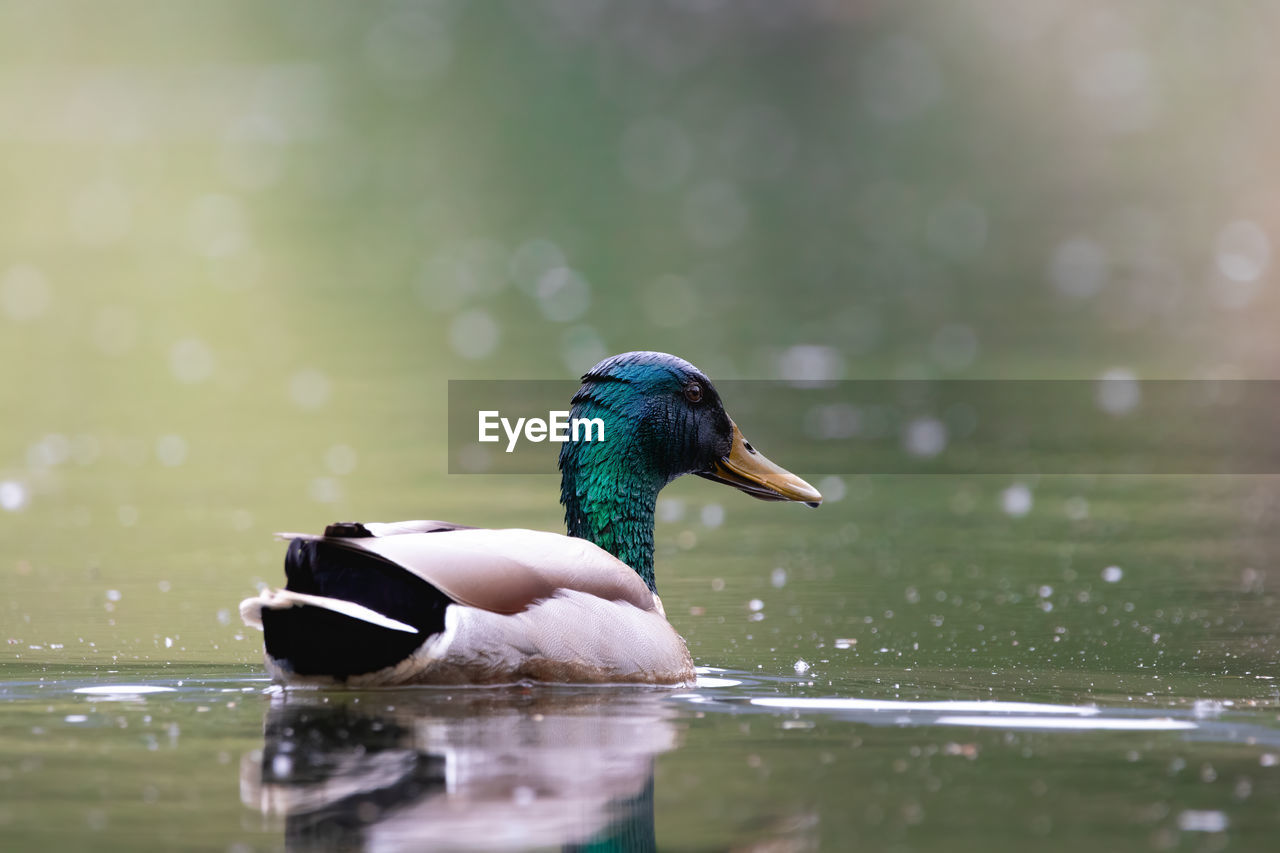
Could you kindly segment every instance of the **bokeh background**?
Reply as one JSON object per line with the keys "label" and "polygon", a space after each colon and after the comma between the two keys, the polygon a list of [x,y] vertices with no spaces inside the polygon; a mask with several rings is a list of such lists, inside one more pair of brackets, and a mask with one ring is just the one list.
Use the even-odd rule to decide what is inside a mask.
{"label": "bokeh background", "polygon": [[[673,351],[719,380],[914,379],[1280,378],[1275,256],[1280,224],[1280,3],[1068,0],[447,0],[0,0],[0,845],[15,849],[276,848],[283,832],[242,803],[238,765],[263,747],[261,637],[241,627],[236,602],[283,577],[277,530],[315,531],[335,519],[445,518],[471,524],[562,529],[555,475],[448,475],[448,380],[573,379],[603,355],[636,348]],[[673,483],[658,506],[657,575],[667,612],[698,662],[771,678],[766,693],[882,699],[1019,699],[1239,720],[1242,728],[1196,742],[1127,733],[1034,734],[680,711],[681,747],[659,758],[653,791],[661,849],[1179,849],[1264,848],[1276,838],[1275,713],[1280,662],[1280,478],[1094,475],[1086,446],[1071,477],[1008,472],[871,477],[755,438],[767,455],[820,486],[828,501],[817,511],[758,502],[694,477]],[[181,688],[145,703],[93,702],[73,688],[131,681]],[[753,437],[767,401],[730,409]],[[1186,425],[1221,439],[1211,416]]]}
{"label": "bokeh background", "polygon": [[[0,502],[0,629],[20,659],[255,661],[260,646],[240,633],[234,603],[257,584],[280,580],[273,529],[313,529],[336,518],[436,517],[557,528],[554,479],[447,476],[445,442],[447,379],[572,378],[608,352],[660,348],[689,358],[715,378],[1095,377],[1116,370],[1138,377],[1275,377],[1277,299],[1271,253],[1280,209],[1277,5],[1058,0],[938,2],[303,2],[4,2],[0,4]],[[743,524],[774,509],[716,494]],[[659,545],[693,547],[669,508]],[[812,515],[797,523],[849,531],[841,517]],[[707,484],[680,482],[671,494],[700,501]]]}

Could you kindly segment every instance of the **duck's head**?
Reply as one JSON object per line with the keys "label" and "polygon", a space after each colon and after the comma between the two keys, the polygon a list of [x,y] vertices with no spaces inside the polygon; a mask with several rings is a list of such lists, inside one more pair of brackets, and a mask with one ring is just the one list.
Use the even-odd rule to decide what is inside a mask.
{"label": "duck's head", "polygon": [[561,495],[569,535],[588,539],[629,564],[656,593],[653,565],[654,510],[658,491],[675,478],[690,473],[732,486],[762,500],[803,502],[816,507],[823,498],[810,484],[766,459],[745,438],[724,409],[716,389],[700,370],[678,357],[658,352],[630,352],[605,359],[583,376],[583,383],[573,398],[572,418],[600,419],[604,427],[604,441],[568,441],[561,447],[559,463],[562,473]]}
{"label": "duck's head", "polygon": [[[641,351],[615,355],[600,362],[583,376],[583,384],[573,398],[573,417],[599,418],[605,422],[605,440],[598,448],[621,468],[638,476],[651,475],[659,487],[684,474],[693,474],[734,487],[761,500],[802,502],[816,508],[823,496],[806,481],[770,461],[752,446],[726,412],[713,384],[697,367],[682,359],[665,353]],[[565,443],[559,460],[562,469],[585,462],[584,443]]]}

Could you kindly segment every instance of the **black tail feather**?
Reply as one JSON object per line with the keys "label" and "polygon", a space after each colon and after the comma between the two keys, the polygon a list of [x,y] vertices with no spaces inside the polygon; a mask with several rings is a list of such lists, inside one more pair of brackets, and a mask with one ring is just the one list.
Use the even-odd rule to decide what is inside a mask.
{"label": "black tail feather", "polygon": [[403,568],[374,555],[322,540],[295,540],[290,543],[285,562],[288,590],[355,602],[389,617],[413,626],[425,635],[441,632],[444,627],[444,609],[452,601],[431,584]]}
{"label": "black tail feather", "polygon": [[428,637],[387,628],[315,606],[296,606],[282,609],[263,608],[262,617],[266,652],[282,667],[298,675],[313,676],[331,676],[342,681],[350,676],[373,672],[395,664],[409,656]]}
{"label": "black tail feather", "polygon": [[418,635],[390,629],[318,607],[298,606],[281,609],[264,608],[262,613],[266,650],[278,663],[301,675],[331,675],[339,678],[376,671],[404,659],[432,635],[444,630],[444,611],[452,601],[432,585],[407,570],[370,554],[321,540],[294,540],[290,544],[285,561],[288,590],[354,602],[418,629]]}

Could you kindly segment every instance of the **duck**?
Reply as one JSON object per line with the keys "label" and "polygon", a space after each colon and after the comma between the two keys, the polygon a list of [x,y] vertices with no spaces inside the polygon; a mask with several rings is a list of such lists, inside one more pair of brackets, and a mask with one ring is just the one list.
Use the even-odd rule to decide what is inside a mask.
{"label": "duck", "polygon": [[812,485],[766,458],[741,434],[708,377],[691,363],[667,353],[637,350],[605,358],[586,373],[571,401],[570,419],[601,419],[606,440],[565,441],[558,458],[566,534],[523,529],[484,529],[436,520],[334,523],[320,535],[286,533],[285,587],[264,589],[239,605],[244,623],[263,632],[265,666],[273,681],[288,686],[385,687],[415,685],[490,685],[534,683],[693,685],[697,676],[686,643],[667,619],[654,578],[654,531],[656,500],[661,489],[681,475],[693,474],[737,489],[756,499],[819,506],[823,497]]}

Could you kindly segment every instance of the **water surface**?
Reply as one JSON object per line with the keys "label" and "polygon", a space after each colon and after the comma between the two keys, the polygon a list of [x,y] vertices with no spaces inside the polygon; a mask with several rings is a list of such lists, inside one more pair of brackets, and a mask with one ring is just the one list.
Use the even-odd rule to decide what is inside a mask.
{"label": "water surface", "polygon": [[[604,842],[632,849],[846,849],[851,845],[900,850],[1147,849],[1266,849],[1278,826],[1273,805],[1280,793],[1280,705],[1268,563],[1275,535],[1255,508],[1273,499],[1269,479],[1046,479],[1030,483],[1038,510],[1019,517],[1005,511],[1006,481],[886,477],[844,482],[844,495],[817,511],[782,512],[701,483],[678,483],[660,512],[658,572],[668,612],[705,669],[695,690],[608,688],[407,689],[382,692],[280,691],[262,677],[257,636],[218,618],[235,600],[208,602],[181,589],[81,590],[100,616],[82,628],[88,642],[33,601],[0,681],[0,837],[12,849],[549,848]],[[536,504],[545,478],[528,478],[507,490]],[[1072,520],[1062,506],[1087,499],[1090,515]]]}

